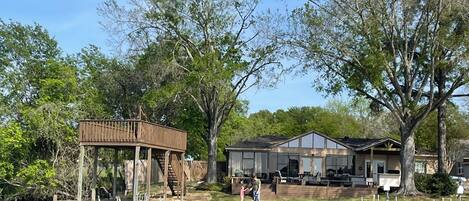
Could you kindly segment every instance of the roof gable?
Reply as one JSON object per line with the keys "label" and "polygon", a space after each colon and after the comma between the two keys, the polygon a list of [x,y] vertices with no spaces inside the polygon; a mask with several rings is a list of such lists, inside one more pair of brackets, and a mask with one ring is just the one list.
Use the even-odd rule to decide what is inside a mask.
{"label": "roof gable", "polygon": [[400,148],[402,144],[398,141],[388,137],[384,138],[373,139],[365,138],[353,138],[346,137],[337,139],[351,147],[355,150],[357,151],[361,151],[369,149],[372,147],[377,147],[382,146],[385,148]]}
{"label": "roof gable", "polygon": [[[336,139],[335,139],[323,134],[316,131],[312,131],[305,133],[286,140],[282,142],[280,142],[272,146],[288,147],[292,147],[311,148],[333,148],[344,149],[348,148],[351,149],[351,147],[344,143]],[[311,141],[311,146],[305,146],[304,140],[309,136],[311,136],[312,142]],[[318,146],[322,143],[320,141],[318,144],[317,140],[320,140],[324,142],[324,146]],[[300,138],[302,142],[300,144]],[[331,146],[336,146],[334,147],[329,147]]]}

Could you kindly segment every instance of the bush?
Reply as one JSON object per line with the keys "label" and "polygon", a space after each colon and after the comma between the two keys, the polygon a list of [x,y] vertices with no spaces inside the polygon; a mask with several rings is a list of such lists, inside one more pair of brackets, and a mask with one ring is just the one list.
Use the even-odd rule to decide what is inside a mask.
{"label": "bush", "polygon": [[443,196],[447,196],[455,193],[456,192],[457,186],[456,182],[452,180],[448,174],[437,173],[432,175],[420,174],[416,174],[415,181],[416,186],[419,191],[429,194],[431,194]]}
{"label": "bush", "polygon": [[452,180],[448,174],[444,174],[438,173],[433,175],[430,181],[430,189],[433,194],[435,194],[443,196],[447,196],[455,193],[457,189],[457,185],[455,181]]}
{"label": "bush", "polygon": [[432,194],[429,187],[430,181],[432,177],[432,175],[426,174],[422,174],[416,173],[415,176],[415,184],[418,191],[428,194]]}

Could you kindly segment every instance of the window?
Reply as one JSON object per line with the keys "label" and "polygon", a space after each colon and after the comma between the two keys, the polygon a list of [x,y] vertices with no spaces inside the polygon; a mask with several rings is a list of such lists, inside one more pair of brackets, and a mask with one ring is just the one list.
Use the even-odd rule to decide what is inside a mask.
{"label": "window", "polygon": [[254,152],[243,152],[243,160],[242,158],[243,170],[244,176],[249,176],[253,175],[254,171]]}
{"label": "window", "polygon": [[415,172],[417,173],[426,174],[427,170],[426,172],[426,162],[424,161],[415,161]]}
{"label": "window", "polygon": [[307,175],[311,174],[312,172],[312,167],[311,158],[309,157],[302,157],[303,171],[304,174]]}
{"label": "window", "polygon": [[303,172],[305,175],[320,176],[321,176],[322,172],[322,158],[314,157],[302,157],[303,168]]}
{"label": "window", "polygon": [[[229,156],[229,171],[231,172],[231,176],[240,177],[250,177],[255,173],[258,178],[264,179],[268,179],[268,153],[264,152],[242,152],[230,151]],[[276,163],[277,156],[275,155],[273,159],[270,159]]]}
{"label": "window", "polygon": [[317,157],[313,158],[313,172],[312,172],[315,177],[317,175],[320,176],[322,175],[322,167],[323,169],[322,163],[323,165],[322,160],[324,159],[320,158],[315,158]]}
{"label": "window", "polygon": [[337,144],[334,142],[330,140],[327,140],[326,146],[327,148],[336,149],[337,148]]}
{"label": "window", "polygon": [[255,173],[258,178],[263,179],[267,179],[268,170],[267,169],[267,153],[263,152],[256,152],[255,155]]}
{"label": "window", "polygon": [[293,140],[288,143],[288,146],[291,147],[299,147],[299,140],[297,139],[295,140]]}
{"label": "window", "polygon": [[299,156],[297,155],[291,155],[289,156],[288,169],[288,176],[291,177],[298,177],[299,169]]}
{"label": "window", "polygon": [[312,135],[308,135],[301,138],[301,147],[306,148],[312,148],[313,142]]}
{"label": "window", "polygon": [[337,149],[347,149],[345,147],[339,144],[337,144]]}
{"label": "window", "polygon": [[278,169],[277,166],[277,153],[273,152],[269,153],[268,152],[269,158],[268,162],[269,164],[269,170],[270,178],[274,178],[273,177]]}
{"label": "window", "polygon": [[289,157],[288,159],[288,154],[283,153],[279,153],[278,156],[278,162],[277,167],[278,169],[284,177],[288,176],[288,163]]}
{"label": "window", "polygon": [[314,143],[314,147],[312,148],[324,148],[325,142],[325,138],[319,135],[315,134],[314,135],[313,141]]}
{"label": "window", "polygon": [[344,174],[346,173],[351,174],[353,173],[353,169],[352,164],[353,156],[344,156],[332,155],[326,157],[326,171],[327,175]]}
{"label": "window", "polygon": [[243,176],[242,165],[241,163],[242,159],[242,152],[237,152],[231,151],[230,154],[229,158],[231,167],[231,174],[232,176],[236,176],[238,177]]}
{"label": "window", "polygon": [[456,165],[457,169],[457,174],[460,175],[464,175],[464,168],[463,163],[459,162],[458,161]]}
{"label": "window", "polygon": [[297,177],[299,172],[299,156],[295,154],[281,153],[279,153],[278,156],[278,160],[277,167],[278,169],[281,173],[283,177]]}
{"label": "window", "polygon": [[278,147],[288,147],[288,144],[290,143],[285,143],[283,144],[282,144]]}

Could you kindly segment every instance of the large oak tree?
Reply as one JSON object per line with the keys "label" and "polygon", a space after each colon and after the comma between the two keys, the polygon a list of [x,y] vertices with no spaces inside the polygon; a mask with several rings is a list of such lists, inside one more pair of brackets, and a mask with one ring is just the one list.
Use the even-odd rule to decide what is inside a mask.
{"label": "large oak tree", "polygon": [[[298,23],[293,32],[290,44],[297,47],[297,52],[305,65],[319,71],[321,75],[321,88],[331,93],[335,93],[347,87],[355,96],[363,96],[373,101],[374,105],[386,108],[399,123],[402,146],[401,151],[401,184],[400,193],[411,195],[418,193],[414,183],[415,155],[415,147],[414,132],[429,113],[441,105],[459,88],[468,82],[468,16],[469,10],[467,1],[432,1],[381,0],[377,1],[357,0],[353,1],[343,0],[332,0],[328,1],[311,1],[303,8],[296,11],[294,15],[294,22]],[[447,87],[438,96],[435,81],[438,70],[449,66],[453,69],[447,75]]]}
{"label": "large oak tree", "polygon": [[279,66],[279,46],[271,40],[266,40],[271,28],[266,28],[261,33],[260,28],[264,19],[256,14],[257,0],[242,0],[238,1],[222,0],[193,0],[185,1],[163,0],[156,1],[134,0],[125,5],[119,5],[115,0],[108,0],[101,9],[103,15],[109,20],[109,24],[105,23],[107,28],[117,34],[122,33],[124,43],[130,47],[131,53],[139,56],[144,64],[156,66],[154,73],[161,77],[172,77],[162,88],[153,92],[155,98],[165,98],[173,100],[183,96],[189,97],[196,106],[204,115],[206,126],[206,132],[205,139],[208,146],[208,172],[207,181],[211,183],[216,182],[217,141],[221,129],[229,114],[237,102],[241,94],[251,87],[272,80],[271,73],[276,73]]}

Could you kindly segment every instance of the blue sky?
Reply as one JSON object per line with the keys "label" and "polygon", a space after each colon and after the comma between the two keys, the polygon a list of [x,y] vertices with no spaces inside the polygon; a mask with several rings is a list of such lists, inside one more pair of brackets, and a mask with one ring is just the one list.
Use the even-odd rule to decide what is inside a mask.
{"label": "blue sky", "polygon": [[[33,0],[17,0],[13,1],[3,1],[0,10],[0,19],[7,21],[11,20],[26,24],[38,23],[47,29],[52,36],[58,41],[59,45],[64,52],[68,54],[76,53],[89,44],[93,44],[99,47],[109,55],[113,52],[112,47],[109,43],[110,36],[104,31],[99,23],[102,19],[98,14],[96,9],[103,2],[99,0],[81,0],[77,1],[55,0],[43,0],[39,1]],[[291,73],[284,76],[284,77],[275,88],[263,89],[258,89],[254,88],[246,92],[241,98],[249,100],[249,113],[255,112],[265,108],[271,111],[279,109],[286,109],[293,106],[324,106],[328,101],[319,93],[315,92],[312,86],[312,76],[295,76]],[[286,1],[289,7],[294,7],[302,4],[305,1],[299,0],[288,1],[282,0],[265,0],[261,8],[283,8]]]}

